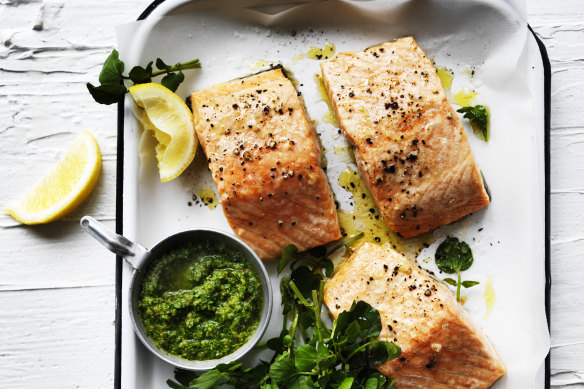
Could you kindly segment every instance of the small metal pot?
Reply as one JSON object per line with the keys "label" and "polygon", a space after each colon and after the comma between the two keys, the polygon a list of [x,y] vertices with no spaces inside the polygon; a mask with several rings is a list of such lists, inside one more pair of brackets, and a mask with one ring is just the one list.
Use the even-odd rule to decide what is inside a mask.
{"label": "small metal pot", "polygon": [[[237,238],[229,234],[217,230],[200,228],[176,233],[164,239],[158,243],[150,250],[115,233],[90,216],[85,216],[80,220],[81,227],[108,249],[116,254],[121,256],[135,269],[130,283],[129,298],[129,313],[135,332],[146,348],[163,360],[175,366],[185,369],[196,371],[203,371],[211,369],[220,363],[227,363],[241,358],[256,345],[263,335],[268,325],[272,309],[272,290],[268,274],[261,260],[247,245]],[[201,241],[220,242],[242,252],[262,281],[264,303],[261,318],[255,333],[250,340],[234,352],[220,359],[213,360],[195,361],[187,360],[168,353],[158,348],[146,334],[138,312],[138,299],[145,272],[150,262],[165,254],[172,249],[190,242],[195,243]]]}

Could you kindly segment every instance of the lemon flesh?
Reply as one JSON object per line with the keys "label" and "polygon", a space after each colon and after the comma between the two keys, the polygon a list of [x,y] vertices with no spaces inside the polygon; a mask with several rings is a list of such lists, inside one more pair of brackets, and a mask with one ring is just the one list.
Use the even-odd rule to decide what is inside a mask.
{"label": "lemon flesh", "polygon": [[101,154],[95,138],[87,131],[83,131],[76,139],[62,159],[47,173],[37,185],[20,198],[9,203],[4,210],[21,223],[28,224],[38,224],[47,223],[62,218],[73,210],[84,201],[94,188],[98,180],[101,167]]}
{"label": "lemon flesh", "polygon": [[165,182],[176,178],[187,168],[194,158],[198,142],[194,129],[192,113],[182,99],[164,86],[154,83],[140,84],[130,87],[129,91],[138,107],[133,113],[141,123],[144,129],[152,132],[158,143],[156,147],[156,154],[161,182]]}

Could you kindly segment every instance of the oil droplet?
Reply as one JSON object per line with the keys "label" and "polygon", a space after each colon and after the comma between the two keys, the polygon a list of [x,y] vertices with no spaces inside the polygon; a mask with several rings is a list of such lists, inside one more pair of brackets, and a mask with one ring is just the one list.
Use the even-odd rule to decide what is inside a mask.
{"label": "oil droplet", "polygon": [[423,234],[415,238],[406,239],[400,236],[387,227],[382,218],[379,210],[373,198],[361,177],[356,171],[349,167],[341,172],[337,183],[344,189],[352,193],[353,201],[353,211],[340,210],[338,214],[341,231],[348,236],[355,234],[359,232],[363,232],[364,236],[350,245],[350,249],[356,248],[358,244],[364,241],[381,244],[387,243],[397,251],[409,258],[414,260],[422,249],[432,243],[433,239],[431,233]]}
{"label": "oil droplet", "polygon": [[217,198],[214,191],[210,188],[205,188],[200,190],[199,189],[198,195],[201,200],[209,209],[213,210],[217,207],[218,203]]}
{"label": "oil droplet", "polygon": [[311,47],[306,54],[307,58],[315,60],[325,60],[330,58],[335,55],[336,48],[334,44],[330,42],[325,44],[324,48],[321,49],[317,47]]}
{"label": "oil droplet", "polygon": [[485,283],[485,290],[484,295],[486,307],[486,312],[484,316],[485,320],[489,318],[494,307],[496,301],[496,297],[495,292],[493,286],[493,277],[489,274]]}
{"label": "oil droplet", "polygon": [[261,60],[257,60],[248,67],[254,71],[257,71],[263,68],[268,68],[271,66],[270,65],[274,64],[274,61]]}
{"label": "oil droplet", "polygon": [[334,148],[334,154],[340,156],[340,161],[347,164],[355,163],[355,160],[354,151],[352,147],[345,145],[336,145]]}
{"label": "oil droplet", "polygon": [[438,76],[445,91],[450,91],[452,83],[454,77],[454,73],[452,71],[442,67],[436,67],[436,71]]}
{"label": "oil droplet", "polygon": [[454,103],[462,107],[466,107],[471,105],[471,101],[479,94],[477,92],[469,88],[464,87],[455,94],[454,99]]}
{"label": "oil droplet", "polygon": [[305,53],[301,53],[301,54],[296,55],[292,57],[292,65],[296,65],[298,62],[306,57],[306,55]]}
{"label": "oil droplet", "polygon": [[321,97],[321,100],[325,102],[328,106],[328,110],[325,114],[322,119],[325,122],[333,125],[337,127],[339,126],[339,124],[333,110],[332,105],[329,98],[321,76],[319,74],[315,74],[314,79]]}

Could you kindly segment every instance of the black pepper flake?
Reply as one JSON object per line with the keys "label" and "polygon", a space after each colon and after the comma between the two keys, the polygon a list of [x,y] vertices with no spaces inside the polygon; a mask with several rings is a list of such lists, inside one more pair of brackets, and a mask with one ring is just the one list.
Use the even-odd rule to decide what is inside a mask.
{"label": "black pepper flake", "polygon": [[370,138],[366,138],[366,142],[370,145],[374,144],[373,143],[372,139]]}
{"label": "black pepper flake", "polygon": [[396,172],[396,168],[394,164],[390,165],[389,167],[385,167],[384,170],[387,173],[394,173]]}
{"label": "black pepper flake", "polygon": [[375,237],[374,240],[379,243],[381,240],[379,237]]}
{"label": "black pepper flake", "polygon": [[416,160],[417,160],[418,157],[417,152],[413,152],[409,154],[408,154],[406,158],[408,161],[412,162]]}
{"label": "black pepper flake", "polygon": [[429,358],[429,362],[424,366],[428,369],[430,369],[436,366],[437,364],[437,362],[434,356],[430,356]]}
{"label": "black pepper flake", "polygon": [[356,95],[352,92],[350,92],[349,95],[349,97],[353,97]]}
{"label": "black pepper flake", "polygon": [[290,225],[295,226],[296,225],[296,221],[294,221],[290,223],[292,224]]}
{"label": "black pepper flake", "polygon": [[270,113],[269,112],[269,108],[270,107],[266,106],[263,108],[263,112],[266,114]]}
{"label": "black pepper flake", "polygon": [[237,109],[238,108],[238,104],[234,104],[232,105],[233,109]]}
{"label": "black pepper flake", "polygon": [[424,293],[425,296],[427,297],[431,296],[432,293],[431,289],[426,289],[426,291]]}

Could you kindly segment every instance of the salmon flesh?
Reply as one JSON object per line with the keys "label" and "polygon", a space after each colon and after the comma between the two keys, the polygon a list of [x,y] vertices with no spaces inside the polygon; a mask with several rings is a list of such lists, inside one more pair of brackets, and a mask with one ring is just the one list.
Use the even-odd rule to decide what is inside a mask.
{"label": "salmon flesh", "polygon": [[212,176],[217,187],[224,213],[234,233],[250,246],[264,261],[279,256],[286,245],[293,244],[301,251],[339,239],[341,235],[333,196],[325,173],[319,165],[321,157],[318,139],[295,88],[279,68],[245,78],[223,83],[204,90],[193,92],[191,98],[195,129],[208,161]]}
{"label": "salmon flesh", "polygon": [[468,314],[456,300],[454,294],[443,284],[432,277],[423,269],[389,247],[363,242],[345,263],[340,266],[336,274],[326,284],[324,290],[324,301],[334,317],[349,309],[354,301],[363,300],[378,310],[381,316],[382,330],[378,338],[397,343],[402,351],[400,358],[378,365],[377,369],[384,375],[395,378],[399,389],[427,389],[488,388],[505,373],[505,367],[481,328],[474,324]]}
{"label": "salmon flesh", "polygon": [[431,62],[412,37],[407,37],[359,52],[344,52],[321,64],[324,84],[344,135],[354,147],[357,165],[380,210],[386,224],[394,231],[405,237],[412,237],[459,219],[489,204],[489,198],[459,117],[447,101],[439,78]]}

